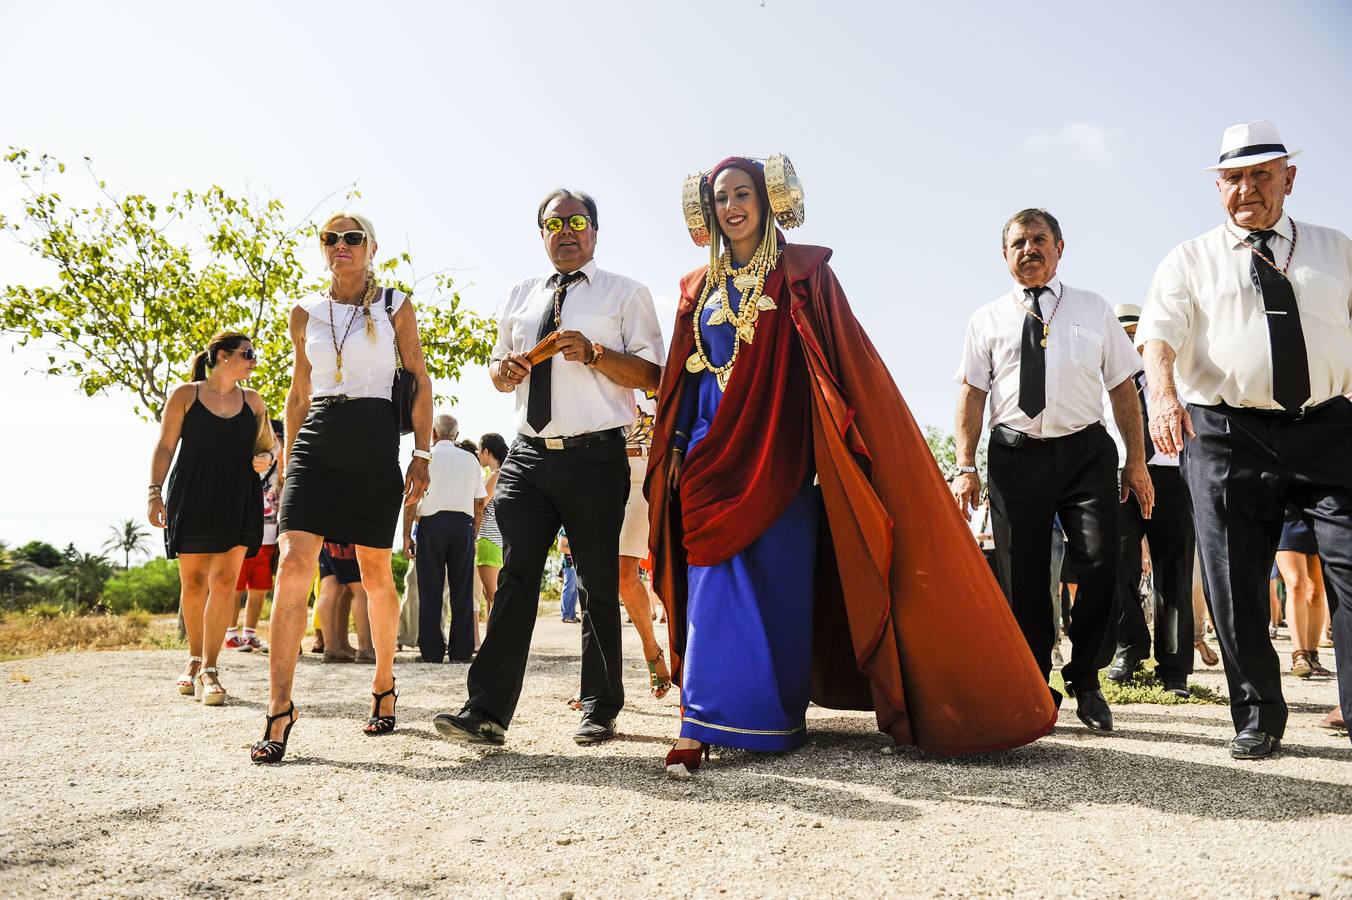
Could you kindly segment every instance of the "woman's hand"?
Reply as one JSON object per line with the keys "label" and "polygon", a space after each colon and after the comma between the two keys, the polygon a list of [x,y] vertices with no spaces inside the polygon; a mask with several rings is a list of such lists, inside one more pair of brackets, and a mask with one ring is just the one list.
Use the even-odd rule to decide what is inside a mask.
{"label": "woman's hand", "polygon": [[672,453],[672,460],[669,468],[668,487],[670,492],[674,495],[679,494],[679,489],[684,456],[684,452],[678,449],[674,449]]}
{"label": "woman's hand", "polygon": [[252,462],[253,468],[256,473],[261,473],[266,472],[273,462],[274,458],[270,452],[264,451],[254,455]]}
{"label": "woman's hand", "polygon": [[153,527],[160,528],[166,528],[166,511],[163,499],[159,496],[152,496],[148,502],[148,520]]}
{"label": "woman's hand", "polygon": [[404,496],[403,505],[407,506],[419,502],[426,493],[430,484],[430,478],[428,468],[428,461],[419,457],[415,457],[410,461],[407,471],[404,486]]}

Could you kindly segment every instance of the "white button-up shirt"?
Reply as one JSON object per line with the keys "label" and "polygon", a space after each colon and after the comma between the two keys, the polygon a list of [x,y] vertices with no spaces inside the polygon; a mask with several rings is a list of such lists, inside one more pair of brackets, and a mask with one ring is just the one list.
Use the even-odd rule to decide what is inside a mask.
{"label": "white button-up shirt", "polygon": [[[661,332],[649,288],[635,280],[599,269],[593,259],[580,270],[585,277],[569,287],[562,305],[559,330],[575,330],[610,350],[636,356],[659,366],[664,363]],[[553,357],[551,379],[552,419],[539,435],[526,422],[530,385],[530,376],[516,389],[516,427],[520,434],[542,437],[566,437],[632,425],[635,419],[634,390],[621,386],[582,363],[566,361],[561,354]],[[553,297],[558,273],[523,281],[514,287],[498,318],[498,338],[492,359],[502,359],[510,352],[526,353],[535,346],[542,317],[553,316]]]}
{"label": "white button-up shirt", "polygon": [[[1261,290],[1251,282],[1250,269],[1253,254],[1245,240],[1249,232],[1229,222],[1175,248],[1158,267],[1138,325],[1136,345],[1159,339],[1176,351],[1175,376],[1180,399],[1195,404],[1280,409],[1273,399],[1271,349]],[[1296,297],[1308,359],[1312,405],[1352,391],[1352,240],[1337,230],[1306,224],[1283,216],[1268,244],[1273,262],[1283,266],[1295,240],[1295,250],[1287,273]]]}
{"label": "white button-up shirt", "polygon": [[[1104,297],[1062,284],[1057,277],[1047,284],[1052,294],[1044,293],[1038,298],[1043,318],[1051,321],[1046,350],[1046,407],[1032,420],[1019,408],[1021,346],[1024,323],[1029,314],[1023,286],[1019,286],[976,311],[968,322],[962,364],[955,378],[990,394],[990,427],[1003,425],[1037,438],[1063,437],[1104,421],[1102,398],[1105,386],[1109,391],[1141,370],[1141,360]],[[1061,294],[1060,306],[1056,308],[1055,294]]]}
{"label": "white button-up shirt", "polygon": [[418,516],[428,516],[441,512],[458,512],[473,516],[474,510],[474,501],[487,497],[482,467],[477,458],[448,440],[439,440],[433,445],[429,462],[430,483],[427,494],[419,501]]}

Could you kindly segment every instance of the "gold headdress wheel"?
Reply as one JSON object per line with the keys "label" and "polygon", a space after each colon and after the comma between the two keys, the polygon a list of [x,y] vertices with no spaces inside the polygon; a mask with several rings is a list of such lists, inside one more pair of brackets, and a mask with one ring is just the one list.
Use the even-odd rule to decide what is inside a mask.
{"label": "gold headdress wheel", "polygon": [[783,154],[775,154],[768,159],[765,166],[766,183],[772,212],[781,228],[790,229],[802,225],[805,220],[804,194],[802,184],[790,160]]}
{"label": "gold headdress wheel", "polygon": [[702,172],[687,176],[682,185],[682,205],[685,221],[692,240],[697,246],[706,247],[711,244],[711,235],[710,224],[707,220],[701,194],[701,187],[704,176]]}

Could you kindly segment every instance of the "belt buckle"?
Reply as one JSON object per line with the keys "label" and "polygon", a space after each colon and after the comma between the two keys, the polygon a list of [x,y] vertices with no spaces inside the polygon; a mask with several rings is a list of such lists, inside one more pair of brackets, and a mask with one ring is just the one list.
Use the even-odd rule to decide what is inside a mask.
{"label": "belt buckle", "polygon": [[549,450],[565,450],[563,438],[557,437],[544,438],[545,448]]}

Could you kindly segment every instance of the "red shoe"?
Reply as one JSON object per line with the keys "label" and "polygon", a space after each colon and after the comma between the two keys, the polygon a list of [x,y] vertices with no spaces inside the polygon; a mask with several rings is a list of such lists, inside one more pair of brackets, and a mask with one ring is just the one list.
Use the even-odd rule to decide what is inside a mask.
{"label": "red shoe", "polygon": [[240,649],[247,646],[246,642],[237,636],[230,636],[224,643],[224,647],[227,649]]}
{"label": "red shoe", "polygon": [[708,759],[710,751],[708,744],[702,744],[698,747],[685,749],[679,749],[674,746],[667,754],[665,762],[666,771],[669,776],[676,778],[687,778],[700,768],[702,759]]}

